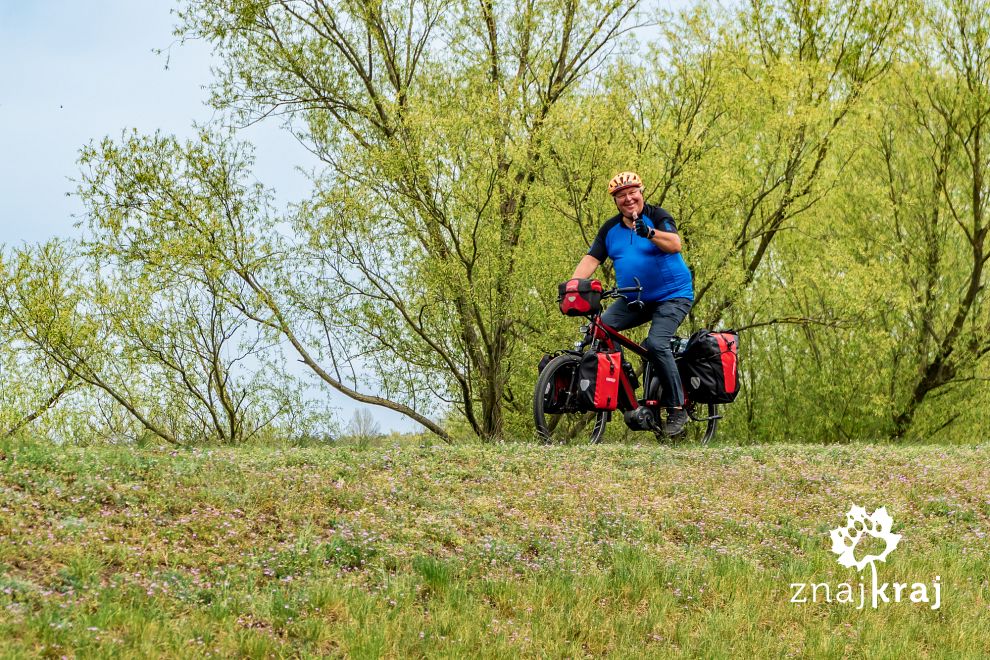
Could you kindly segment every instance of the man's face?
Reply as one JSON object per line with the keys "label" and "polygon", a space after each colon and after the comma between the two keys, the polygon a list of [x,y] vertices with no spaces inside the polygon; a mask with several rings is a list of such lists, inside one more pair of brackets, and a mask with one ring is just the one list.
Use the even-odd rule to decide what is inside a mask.
{"label": "man's face", "polygon": [[614,196],[614,200],[617,208],[623,216],[629,218],[638,217],[642,212],[644,205],[644,201],[641,188],[637,186],[624,189],[618,192]]}

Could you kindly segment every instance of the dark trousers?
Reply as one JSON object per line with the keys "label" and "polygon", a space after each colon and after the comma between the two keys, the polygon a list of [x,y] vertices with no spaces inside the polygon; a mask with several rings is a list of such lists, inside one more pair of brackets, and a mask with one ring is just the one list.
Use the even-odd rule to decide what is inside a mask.
{"label": "dark trousers", "polygon": [[678,298],[657,303],[646,303],[642,309],[637,311],[629,308],[626,300],[619,298],[602,315],[601,320],[614,329],[621,331],[641,325],[649,320],[652,321],[648,336],[644,343],[649,352],[649,359],[660,380],[662,388],[660,403],[666,407],[677,407],[683,404],[684,394],[675,361],[671,349],[671,339],[692,307],[692,301],[686,298]]}

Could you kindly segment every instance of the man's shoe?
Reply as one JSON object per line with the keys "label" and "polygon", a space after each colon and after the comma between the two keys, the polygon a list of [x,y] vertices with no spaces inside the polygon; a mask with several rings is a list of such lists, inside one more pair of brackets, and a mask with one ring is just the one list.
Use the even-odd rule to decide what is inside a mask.
{"label": "man's shoe", "polygon": [[689,419],[688,414],[682,409],[668,409],[668,415],[664,430],[665,434],[671,437],[682,434]]}

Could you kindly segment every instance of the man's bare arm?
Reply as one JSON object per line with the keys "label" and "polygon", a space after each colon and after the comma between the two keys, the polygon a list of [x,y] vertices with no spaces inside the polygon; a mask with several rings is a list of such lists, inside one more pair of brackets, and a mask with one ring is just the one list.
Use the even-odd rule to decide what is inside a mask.
{"label": "man's bare arm", "polygon": [[661,250],[666,253],[677,253],[681,251],[681,241],[678,233],[659,230],[655,230],[653,236],[650,240],[655,245]]}
{"label": "man's bare arm", "polygon": [[587,279],[592,275],[600,264],[600,261],[591,255],[585,255],[577,266],[572,277],[573,278]]}

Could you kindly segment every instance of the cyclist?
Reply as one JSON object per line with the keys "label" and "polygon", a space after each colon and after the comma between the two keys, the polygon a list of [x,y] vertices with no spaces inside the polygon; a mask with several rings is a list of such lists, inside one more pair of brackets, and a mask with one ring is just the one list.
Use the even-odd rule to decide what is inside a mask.
{"label": "cyclist", "polygon": [[684,394],[670,345],[672,337],[692,306],[694,297],[692,276],[681,254],[681,242],[672,216],[662,208],[644,203],[642,180],[636,172],[620,172],[609,181],[608,190],[619,212],[602,225],[588,252],[578,264],[572,278],[589,278],[606,258],[612,258],[618,287],[635,286],[634,278],[638,278],[643,288],[641,299],[645,304],[638,309],[630,307],[625,299],[619,298],[602,314],[602,321],[616,330],[624,330],[652,321],[644,346],[648,349],[653,370],[659,375],[662,388],[660,404],[668,409],[664,430],[670,437],[682,433],[689,416],[682,408]]}

